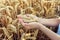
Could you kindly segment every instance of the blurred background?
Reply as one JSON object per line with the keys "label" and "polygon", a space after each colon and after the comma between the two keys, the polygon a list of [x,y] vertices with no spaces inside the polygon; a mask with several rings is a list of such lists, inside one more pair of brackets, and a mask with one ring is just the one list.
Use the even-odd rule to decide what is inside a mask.
{"label": "blurred background", "polygon": [[[37,29],[35,33],[36,33],[36,35],[34,34],[35,36],[32,37],[31,35],[28,33],[27,34],[29,34],[27,37],[24,36],[23,38],[23,34],[26,35],[26,33],[24,33],[22,29],[20,30],[19,27],[17,27],[19,24],[17,25],[17,20],[16,19],[17,19],[17,15],[23,14],[22,15],[25,15],[25,14],[31,14],[37,16],[37,17],[41,17],[41,18],[48,18],[49,19],[49,18],[59,18],[60,17],[60,0],[0,0],[0,26],[1,26],[1,29],[0,29],[0,40],[50,40],[50,38],[45,35],[43,32],[39,30],[39,31]],[[14,27],[10,27],[10,28],[14,28],[16,30],[17,29],[17,33],[11,32],[11,30],[10,31],[7,31],[7,29],[8,27],[7,26],[8,26],[8,24],[11,24],[14,25]],[[57,28],[54,27],[47,27],[55,32],[57,31]],[[27,32],[30,32],[34,30],[31,30]],[[3,31],[1,29],[4,27]],[[14,28],[16,26],[16,29]],[[20,34],[22,32],[23,34]],[[30,35],[31,37],[28,37]],[[4,31],[4,30],[6,30]],[[20,31],[22,31],[20,32]],[[11,33],[9,34],[9,33]],[[11,35],[9,36],[9,35]],[[15,24],[14,24],[15,23]],[[10,25],[11,26],[11,25]],[[26,31],[25,31],[26,32]],[[37,32],[37,33],[36,32]],[[32,34],[33,35],[33,34]],[[22,37],[21,37],[22,36]]]}

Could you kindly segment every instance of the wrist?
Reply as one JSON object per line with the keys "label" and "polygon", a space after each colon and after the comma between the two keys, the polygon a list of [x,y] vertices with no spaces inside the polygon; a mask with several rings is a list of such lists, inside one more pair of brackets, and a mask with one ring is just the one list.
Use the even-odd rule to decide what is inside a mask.
{"label": "wrist", "polygon": [[39,18],[37,19],[39,24],[40,23],[42,22],[42,18]]}
{"label": "wrist", "polygon": [[37,27],[35,28],[39,29],[40,27],[40,23],[37,23]]}
{"label": "wrist", "polygon": [[44,26],[40,23],[38,23],[37,28],[38,29],[45,28],[45,26]]}
{"label": "wrist", "polygon": [[37,20],[38,24],[40,22],[40,18],[38,18]]}

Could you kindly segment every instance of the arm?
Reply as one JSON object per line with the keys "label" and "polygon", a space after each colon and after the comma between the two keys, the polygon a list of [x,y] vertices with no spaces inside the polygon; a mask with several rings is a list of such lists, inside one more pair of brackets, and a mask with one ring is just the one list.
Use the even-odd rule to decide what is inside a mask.
{"label": "arm", "polygon": [[52,31],[48,29],[48,28],[41,24],[39,24],[38,29],[39,29],[43,32],[50,38],[53,40],[60,40],[60,36],[55,33]]}
{"label": "arm", "polygon": [[32,22],[33,23],[24,24],[24,27],[27,29],[31,29],[36,28],[40,30],[46,34],[51,40],[60,40],[60,36],[49,29],[40,23]]}
{"label": "arm", "polygon": [[38,22],[44,25],[49,26],[54,26],[54,27],[58,26],[59,22],[60,24],[60,19],[56,18],[52,19],[47,19],[36,17],[35,15],[25,14],[29,17],[31,17],[38,20]]}
{"label": "arm", "polygon": [[58,26],[59,22],[60,24],[60,19],[57,18],[53,19],[47,19],[39,18],[39,21],[38,22],[44,25],[49,26]]}
{"label": "arm", "polygon": [[46,27],[40,23],[33,22],[31,23],[27,23],[27,24],[22,21],[21,20],[22,25],[27,29],[37,28],[38,29],[45,33],[47,36],[53,40],[60,40],[60,36],[55,33],[54,32],[50,30]]}

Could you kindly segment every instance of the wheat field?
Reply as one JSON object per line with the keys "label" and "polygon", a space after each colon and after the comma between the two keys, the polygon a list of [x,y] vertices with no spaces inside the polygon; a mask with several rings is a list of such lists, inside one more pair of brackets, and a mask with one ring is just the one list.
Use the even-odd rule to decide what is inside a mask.
{"label": "wheat field", "polygon": [[[23,21],[30,22],[37,22],[37,20],[36,15],[37,17],[48,18],[58,18],[60,16],[59,12],[60,14],[59,10],[60,12],[60,1],[58,0],[0,0],[0,40],[39,40],[37,39],[42,40],[49,40],[51,39],[47,37],[44,33],[37,29],[26,30],[22,25],[23,24],[19,23],[17,15],[18,16],[19,15],[20,16],[25,20]],[[30,17],[28,17],[24,14],[29,14]],[[52,30],[55,28],[50,28]],[[36,18],[33,18],[34,17]],[[39,37],[39,35],[40,35],[40,36]]]}

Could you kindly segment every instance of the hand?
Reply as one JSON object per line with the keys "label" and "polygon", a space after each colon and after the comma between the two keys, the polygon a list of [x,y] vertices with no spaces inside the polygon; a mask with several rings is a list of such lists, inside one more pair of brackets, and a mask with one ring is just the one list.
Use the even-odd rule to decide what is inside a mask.
{"label": "hand", "polygon": [[39,20],[38,19],[40,18],[36,16],[31,14],[26,14],[27,17],[31,17],[31,18]]}
{"label": "hand", "polygon": [[[24,23],[24,21],[20,15],[19,17],[19,22],[27,29],[28,29],[38,28],[38,24],[40,24],[36,22],[28,23]],[[28,14],[28,16],[29,16],[29,15]]]}
{"label": "hand", "polygon": [[31,29],[38,28],[39,24],[40,23],[35,22],[27,23],[23,23],[25,22],[21,19],[19,19],[20,23],[27,29]]}
{"label": "hand", "polygon": [[34,28],[38,29],[39,25],[39,23],[35,22],[31,22],[33,23],[23,23],[24,27],[27,29],[34,29]]}

